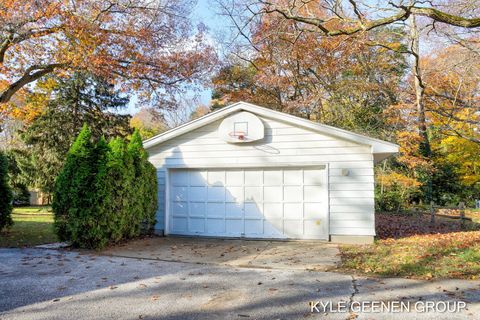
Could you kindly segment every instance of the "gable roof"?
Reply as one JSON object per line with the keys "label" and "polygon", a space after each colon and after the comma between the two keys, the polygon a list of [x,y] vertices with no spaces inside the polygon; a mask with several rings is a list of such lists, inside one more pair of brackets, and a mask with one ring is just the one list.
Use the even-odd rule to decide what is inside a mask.
{"label": "gable roof", "polygon": [[381,140],[369,137],[338,128],[315,122],[288,114],[241,101],[222,108],[218,110],[174,128],[151,138],[143,141],[144,148],[148,149],[171,139],[214,122],[239,111],[247,111],[258,115],[277,120],[301,127],[323,134],[356,143],[371,146],[375,161],[379,161],[384,159],[393,154],[398,152],[399,146],[395,144]]}

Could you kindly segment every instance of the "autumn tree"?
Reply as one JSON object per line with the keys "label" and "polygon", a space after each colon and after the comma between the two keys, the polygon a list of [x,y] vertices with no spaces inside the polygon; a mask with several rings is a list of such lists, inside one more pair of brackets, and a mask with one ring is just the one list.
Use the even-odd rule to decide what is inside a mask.
{"label": "autumn tree", "polygon": [[[401,30],[384,28],[354,40],[345,37],[327,38],[311,32],[301,32],[293,22],[274,15],[266,15],[254,23],[250,23],[248,31],[248,41],[237,44],[237,51],[232,51],[230,63],[221,69],[213,79],[213,107],[238,100],[244,100],[320,122],[384,137],[387,133],[382,115],[385,108],[392,104],[396,104],[400,82],[405,73],[406,62],[402,54],[373,44],[378,38],[387,39],[400,50],[405,46]],[[321,14],[322,10],[317,8],[311,8]],[[225,8],[228,14],[233,14],[229,8]]]}
{"label": "autumn tree", "polygon": [[171,97],[182,92],[188,87],[200,83],[215,65],[215,55],[212,48],[204,42],[204,27],[194,29],[188,18],[193,3],[188,0],[160,1],[104,0],[76,0],[67,2],[58,0],[7,0],[0,3],[0,75],[5,82],[0,88],[0,104],[9,102],[20,90],[49,74],[65,76],[76,70],[84,70],[113,81],[126,91],[134,90],[141,100],[166,105],[172,102]]}
{"label": "autumn tree", "polygon": [[213,89],[211,107],[213,111],[223,107],[230,103],[240,101],[246,101],[275,109],[281,107],[283,101],[279,101],[279,88],[269,87],[264,85],[256,80],[257,76],[261,71],[251,63],[235,59],[229,59],[218,71],[212,79]]}
{"label": "autumn tree", "polygon": [[140,135],[145,139],[150,138],[167,130],[167,125],[162,114],[158,110],[151,108],[142,108],[136,113],[132,117],[130,121],[130,126],[138,130]]}
{"label": "autumn tree", "polygon": [[190,120],[194,120],[203,116],[204,116],[210,112],[211,110],[208,106],[201,104],[197,106],[196,106],[194,110],[191,112],[190,116]]}
{"label": "autumn tree", "polygon": [[125,137],[131,133],[129,125],[130,116],[115,113],[125,108],[129,100],[110,83],[104,79],[90,74],[77,72],[70,79],[56,78],[55,85],[48,93],[43,112],[26,127],[20,131],[20,135],[26,147],[16,149],[15,154],[23,176],[28,180],[30,186],[38,188],[47,193],[53,192],[55,179],[64,163],[67,153],[75,138],[86,123],[91,129],[91,133],[94,139],[115,137]]}
{"label": "autumn tree", "polygon": [[[457,43],[470,50],[478,53],[478,49],[469,41],[469,37],[455,31],[476,30],[480,27],[480,8],[471,1],[459,0],[444,1],[393,1],[372,3],[368,1],[357,0],[339,1],[329,1],[319,0],[302,2],[286,0],[270,1],[266,0],[234,2],[221,1],[224,13],[230,17],[238,31],[237,36],[245,39],[244,43],[252,47],[251,52],[258,51],[253,30],[259,22],[272,21],[272,17],[291,23],[293,27],[285,30],[280,28],[276,39],[287,38],[296,46],[301,46],[298,41],[306,34],[314,34],[333,44],[342,40],[352,46],[359,42],[399,53],[406,54],[409,58],[411,67],[408,81],[400,89],[403,93],[398,97],[402,99],[392,106],[404,106],[408,109],[415,106],[415,124],[410,136],[418,149],[410,155],[414,161],[418,176],[423,176],[423,183],[429,186],[425,196],[426,201],[430,199],[432,182],[430,178],[432,171],[431,129],[428,114],[426,98],[428,84],[425,80],[422,59],[421,42],[425,36],[431,33]],[[382,38],[373,35],[386,28],[395,29],[403,38],[401,47],[390,37]],[[261,32],[260,38],[269,37]],[[377,68],[372,63],[371,68]],[[407,115],[411,111],[405,111]]]}
{"label": "autumn tree", "polygon": [[[463,199],[472,201],[477,198],[480,192],[480,102],[479,98],[480,82],[480,59],[475,52],[459,44],[455,44],[447,48],[443,52],[432,55],[426,58],[423,65],[425,80],[427,84],[425,92],[425,103],[428,117],[430,122],[431,130],[432,149],[436,165],[439,169],[434,176],[443,175],[447,172],[451,172],[448,180],[457,181],[459,194]],[[437,179],[441,185],[441,180]]]}

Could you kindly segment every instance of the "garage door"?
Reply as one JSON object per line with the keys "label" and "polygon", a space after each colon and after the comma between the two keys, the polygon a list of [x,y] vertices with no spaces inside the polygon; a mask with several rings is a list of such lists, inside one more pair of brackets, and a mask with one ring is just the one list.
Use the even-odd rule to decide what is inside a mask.
{"label": "garage door", "polygon": [[169,234],[209,236],[218,237],[281,238],[314,239],[328,239],[328,215],[326,173],[324,166],[306,169],[260,169],[238,170],[214,170],[172,169],[169,173],[169,210],[167,228]]}

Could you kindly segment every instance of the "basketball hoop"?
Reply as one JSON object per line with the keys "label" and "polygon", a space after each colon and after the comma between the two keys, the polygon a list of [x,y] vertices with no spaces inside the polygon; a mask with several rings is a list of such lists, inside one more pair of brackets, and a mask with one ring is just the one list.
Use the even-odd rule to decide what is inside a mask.
{"label": "basketball hoop", "polygon": [[244,141],[246,138],[246,133],[242,131],[233,131],[229,133],[229,136],[233,138],[235,138],[239,140]]}

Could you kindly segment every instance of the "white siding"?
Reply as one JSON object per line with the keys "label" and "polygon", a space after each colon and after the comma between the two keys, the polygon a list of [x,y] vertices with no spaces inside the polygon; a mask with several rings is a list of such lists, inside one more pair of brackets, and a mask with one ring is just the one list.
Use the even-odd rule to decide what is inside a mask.
{"label": "white siding", "polygon": [[[218,138],[217,129],[221,121],[215,122],[172,139],[149,149],[150,161],[158,168],[159,186],[159,206],[156,229],[164,230],[165,204],[165,175],[167,167],[262,167],[276,165],[286,165],[299,166],[323,163],[328,164],[329,174],[330,234],[341,235],[374,235],[374,190],[373,155],[370,146],[362,145],[321,134],[268,118],[261,118],[265,126],[265,139],[249,144],[229,144]],[[348,169],[348,176],[342,175],[342,169]]]}

